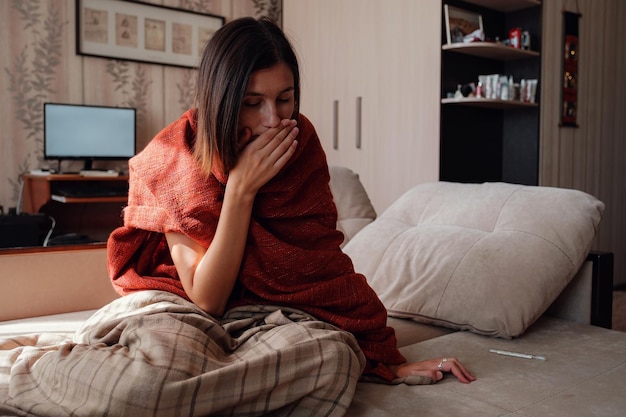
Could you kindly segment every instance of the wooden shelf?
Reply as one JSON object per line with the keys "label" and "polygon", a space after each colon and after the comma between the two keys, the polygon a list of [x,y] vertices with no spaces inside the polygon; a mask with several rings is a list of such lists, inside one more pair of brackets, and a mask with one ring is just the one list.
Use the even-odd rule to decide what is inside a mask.
{"label": "wooden shelf", "polygon": [[490,9],[495,10],[506,13],[512,12],[532,7],[541,6],[542,2],[540,0],[473,0],[464,0],[465,2]]}
{"label": "wooden shelf", "polygon": [[42,175],[38,174],[24,174],[23,177],[26,178],[32,178],[38,181],[52,181],[56,182],[63,181],[70,181],[74,182],[79,181],[128,181],[129,176],[123,175],[118,175],[116,176],[112,175],[100,176],[94,175],[94,176],[75,174],[46,174]]}
{"label": "wooden shelf", "polygon": [[447,51],[461,53],[486,58],[504,61],[531,58],[540,56],[539,52],[520,49],[503,45],[499,43],[483,42],[475,42],[471,43],[461,43],[447,44],[442,46],[442,51]]}
{"label": "wooden shelf", "polygon": [[[61,235],[67,233],[77,233],[83,235],[96,242],[105,242],[112,231],[122,225],[121,211],[127,205],[128,197],[121,192],[128,190],[128,176],[86,176],[70,174],[36,175],[26,173],[23,177],[24,185],[22,199],[22,211],[26,213],[43,213],[55,220],[54,233]],[[115,188],[120,190],[119,195],[110,195],[86,197],[70,197],[62,195],[62,188],[70,188],[74,186],[81,188],[102,187],[106,189]]]}
{"label": "wooden shelf", "polygon": [[113,177],[99,176],[86,176],[70,174],[34,175],[26,174],[23,177],[25,186],[23,195],[22,210],[27,213],[38,213],[43,206],[50,201],[54,201],[62,203],[127,203],[127,196],[82,197],[81,198],[62,196],[55,192],[57,185],[68,182],[79,183],[99,183],[123,187],[128,181],[128,176],[117,176]]}
{"label": "wooden shelf", "polygon": [[538,103],[531,103],[509,100],[500,100],[480,98],[464,98],[460,99],[452,98],[445,98],[440,101],[445,105],[462,105],[466,106],[499,109],[508,109],[531,108],[538,107]]}
{"label": "wooden shelf", "polygon": [[128,200],[126,196],[112,197],[69,197],[55,194],[51,194],[50,199],[62,203],[120,203],[124,203]]}

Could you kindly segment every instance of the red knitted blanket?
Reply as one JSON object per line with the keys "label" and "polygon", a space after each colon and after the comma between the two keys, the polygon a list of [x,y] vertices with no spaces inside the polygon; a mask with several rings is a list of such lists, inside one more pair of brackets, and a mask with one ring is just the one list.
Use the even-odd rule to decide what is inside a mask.
{"label": "red knitted blanket", "polygon": [[[386,310],[362,275],[355,273],[350,258],[341,251],[342,234],[336,230],[337,213],[329,186],[329,175],[325,155],[313,126],[304,116],[300,116],[297,152],[278,175],[260,189],[255,200],[245,253],[240,273],[229,303],[229,307],[254,304],[278,305],[296,308],[354,334],[369,361],[367,371],[391,380],[392,376],[387,368],[378,363],[397,364],[405,360],[397,350],[394,330],[386,326]],[[128,204],[124,211],[124,226],[114,231],[108,240],[108,269],[114,288],[121,294],[147,289],[157,289],[171,292],[187,298],[172,262],[164,235],[168,231],[181,232],[208,247],[214,235],[221,208],[227,178],[220,169],[220,163],[214,163],[213,175],[208,178],[202,175],[191,152],[190,143],[195,136],[196,112],[191,110],[158,134],[145,149],[130,161],[130,188]]]}

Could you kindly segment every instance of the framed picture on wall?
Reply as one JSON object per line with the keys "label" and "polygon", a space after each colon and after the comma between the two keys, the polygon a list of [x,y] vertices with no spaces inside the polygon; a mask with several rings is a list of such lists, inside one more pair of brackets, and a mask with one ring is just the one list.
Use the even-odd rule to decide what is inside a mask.
{"label": "framed picture on wall", "polygon": [[[444,9],[446,30],[447,44],[460,43],[466,42],[466,37],[472,38],[481,38],[483,31],[483,26],[482,15],[445,4]],[[471,37],[473,33],[475,37]]]}
{"label": "framed picture on wall", "polygon": [[193,68],[198,66],[200,57],[205,44],[211,37],[225,22],[225,17],[152,4],[115,0],[76,0],[76,30],[77,54],[83,55]]}

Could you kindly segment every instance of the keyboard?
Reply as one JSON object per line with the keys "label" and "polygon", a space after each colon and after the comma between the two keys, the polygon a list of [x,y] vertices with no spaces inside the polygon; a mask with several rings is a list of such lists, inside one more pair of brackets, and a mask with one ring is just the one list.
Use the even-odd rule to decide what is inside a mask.
{"label": "keyboard", "polygon": [[52,194],[54,194],[66,197],[77,198],[87,198],[110,197],[120,197],[127,196],[129,188],[121,186],[110,186],[91,184],[75,184],[56,187]]}

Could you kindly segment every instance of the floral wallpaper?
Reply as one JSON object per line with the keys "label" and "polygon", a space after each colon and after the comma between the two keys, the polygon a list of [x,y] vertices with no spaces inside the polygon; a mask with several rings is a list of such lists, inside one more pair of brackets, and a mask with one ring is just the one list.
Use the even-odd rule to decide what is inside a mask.
{"label": "floral wallpaper", "polygon": [[[0,53],[2,70],[0,74],[0,104],[0,205],[5,213],[11,208],[17,207],[21,186],[20,175],[34,169],[56,167],[56,162],[43,160],[43,103],[49,101],[79,104],[97,104],[133,107],[137,109],[138,150],[144,147],[157,132],[193,105],[196,71],[191,69],[77,55],[75,48],[75,2],[64,0],[2,0],[0,4],[0,39],[4,40]],[[151,0],[156,4],[224,16],[227,21],[243,16],[268,16],[277,21],[281,22],[282,0]],[[125,170],[125,163],[97,162],[104,167]],[[63,169],[72,169],[72,161],[65,161]]]}
{"label": "floral wallpaper", "polygon": [[[12,0],[12,5],[25,31],[32,33],[32,40],[14,51],[13,59],[4,62],[10,63],[4,69],[7,82],[7,94],[2,97],[3,102],[8,98],[15,104],[11,117],[21,126],[23,139],[24,149],[20,158],[15,161],[18,175],[41,162],[43,155],[43,139],[41,134],[43,127],[43,101],[56,93],[54,82],[62,54],[62,33],[69,23],[64,21],[57,4],[51,4],[44,13],[40,4],[33,0]],[[12,192],[12,201],[17,196],[18,176],[7,175],[7,180]]]}

